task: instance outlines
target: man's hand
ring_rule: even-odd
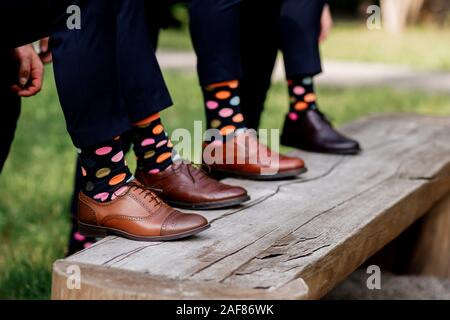
[[[333,20],[330,8],[328,4],[327,3],[324,7],[321,18],[321,30],[319,38],[319,42],[323,42],[329,35],[333,26]]]
[[[52,55],[50,50],[49,49],[49,37],[48,37],[41,40],[40,39],[39,45],[40,51],[39,56],[41,60],[44,65],[49,64],[52,62]]]
[[[12,86],[12,90],[20,96],[23,97],[28,97],[32,96],[36,94],[41,90],[44,71],[44,67],[39,57],[31,45],[26,45],[21,47],[14,49],[13,53],[14,57],[19,64],[18,77],[18,83]]]

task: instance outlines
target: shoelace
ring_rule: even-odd
[[[316,110],[319,115],[328,125],[332,126],[332,122],[331,121],[335,120],[330,116],[329,116],[317,109]]]
[[[153,201],[157,204],[155,205],[159,205],[162,203],[160,199],[153,191],[162,192],[162,190],[156,188],[144,186],[143,185],[132,182],[131,181],[128,185],[131,190],[140,190],[139,195],[144,195],[144,198],[150,197],[152,202]]]
[[[197,174],[199,172],[203,172],[205,175],[200,175],[199,179],[202,180],[206,178],[206,175],[207,175],[211,172],[211,168],[209,166],[201,164],[189,164],[183,163],[181,165],[186,167],[189,174],[193,183],[195,183]],[[203,170],[206,166],[207,170]]]

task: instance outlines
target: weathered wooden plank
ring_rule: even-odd
[[[82,252],[69,258],[69,260],[75,259],[79,262],[86,263],[104,264],[109,266],[122,267],[126,264],[130,264],[131,259],[141,259],[148,262],[151,259],[146,254],[148,248],[153,247],[151,251],[152,259],[158,259],[165,254],[165,248],[161,254],[154,249],[162,243],[143,244],[142,243],[115,237],[110,237],[97,244],[102,246],[100,250],[94,252],[90,250]],[[248,189],[252,198],[251,202],[241,208],[226,211],[220,210],[205,212],[205,215],[214,223],[234,215],[240,215],[245,212],[254,207],[253,211],[259,211],[261,204],[266,205],[268,199],[269,199],[278,193],[277,186],[283,183],[274,183],[272,189],[264,188],[268,184],[260,182],[251,182],[243,180],[239,181],[230,179],[226,182],[242,185]],[[286,183],[292,183],[300,181],[308,181],[317,179],[326,174],[337,163],[341,161],[342,157],[331,157],[331,161],[319,162],[319,166],[310,171],[307,177],[297,180],[293,180]],[[188,252],[192,247],[192,243],[208,236],[208,231],[197,237],[185,241],[165,243],[164,246],[173,246],[180,253],[189,255]],[[167,262],[167,265],[157,264],[162,271],[166,268],[173,269],[172,262]],[[137,265],[143,266],[138,261],[134,260]],[[212,239],[216,238],[213,234]],[[124,255],[128,258],[123,259]],[[199,255],[203,255],[201,251]],[[118,249],[119,244],[121,249]],[[151,265],[148,266],[153,269]]]
[[[288,299],[294,297],[301,299],[305,297],[308,289],[306,285],[301,279],[282,289],[272,290],[254,289],[237,286],[230,286],[223,284],[200,283],[191,281],[183,281],[168,279],[160,276],[156,277],[145,274],[114,268],[109,268],[77,263],[80,270],[80,275],[82,283],[80,288],[69,290],[67,284],[67,270],[74,264],[67,261],[57,260],[53,267],[52,290],[52,298],[56,300],[79,299],[88,300],[86,299],[107,300],[113,299],[128,300],[156,299],[160,300],[169,299],[184,300],[201,299],[207,297],[214,299],[218,298],[225,299],[259,300],[274,299]]]
[[[424,219],[420,228],[419,235],[414,246],[413,254],[409,263],[409,271],[415,274],[434,276],[442,278],[450,278],[450,194],[449,194],[435,205],[428,215]]]
[[[355,211],[351,203],[341,205],[335,209],[325,213],[260,253],[257,257],[236,271],[224,283],[246,283],[255,287],[280,287],[293,279],[302,278],[310,288],[308,298],[319,298],[327,292],[387,243],[396,237],[419,217],[429,209],[438,194],[429,195],[429,188],[420,189],[420,185],[424,182],[402,180],[394,182],[389,181],[364,194],[359,197],[359,210]],[[394,197],[387,197],[382,193],[388,188]],[[396,197],[402,197],[405,201],[397,202]]]
[[[291,287],[304,279],[310,288],[305,297],[314,298],[322,296],[375,252],[390,241],[425,212],[445,194],[450,191],[450,145],[446,143],[450,134],[450,118],[421,117],[413,115],[390,115],[361,120],[346,127],[346,131],[361,140],[366,151],[359,157],[328,156],[296,152],[308,160],[310,171],[304,178],[288,181],[269,183],[229,180],[244,186],[250,191],[252,202],[238,209],[212,212],[207,214],[214,227],[197,237],[183,241],[151,244],[131,241],[114,237],[107,238],[93,247],[67,259],[69,263],[81,263],[118,268],[122,270],[134,271],[155,277],[212,286],[216,285],[237,286],[253,289],[272,291]]]

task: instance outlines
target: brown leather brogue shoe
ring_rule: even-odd
[[[215,209],[235,206],[241,204],[249,199],[247,192],[244,188],[228,185],[220,182],[210,177],[199,168],[197,168],[190,164],[180,162],[175,163],[164,171],[157,174],[149,174],[138,170],[135,175],[139,182],[148,187],[152,188],[157,195],[167,203],[173,206],[191,209]]]
[[[252,133],[247,132],[239,135],[235,136],[224,144],[214,142],[204,146],[203,159],[206,164],[210,166],[212,171],[230,176],[254,180],[276,180],[295,177],[307,171],[304,161],[299,158],[285,156],[275,152],[259,141],[259,139]]]
[[[104,203],[100,203],[88,197],[81,192],[79,195],[79,206],[78,215],[79,231],[82,235],[87,236],[104,237],[108,235],[116,235],[139,241],[163,241],[181,239],[198,233],[205,230],[210,227],[208,221],[200,215],[182,213],[172,208],[161,200],[150,189],[148,189],[135,180],[115,192],[116,198],[110,202]]]

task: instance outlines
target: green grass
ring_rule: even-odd
[[[188,13],[183,5],[176,5],[173,10],[173,14],[178,20],[182,21],[182,28],[179,30],[168,29],[166,30],[162,30],[158,45],[159,49],[172,50],[179,50],[181,51],[192,50],[192,45],[189,33],[188,26]]]
[[[337,21],[329,38],[322,46],[322,53],[324,58],[373,62],[378,62],[403,65],[418,69],[441,70],[450,71],[450,42],[445,40],[450,38],[450,29],[440,29],[429,26],[411,27],[400,35],[390,34],[380,30],[368,30],[364,22]],[[191,51],[192,47],[187,26],[180,30],[164,30],[158,47],[163,50],[170,50]]]
[[[33,299],[48,298],[50,293],[51,264],[55,259],[63,257],[69,229],[69,218],[68,205],[71,192],[74,167],[75,153],[65,129],[64,120],[57,101],[51,69],[47,69],[45,88],[41,94],[25,101],[14,145],[9,159],[0,178],[0,299]],[[412,112],[442,114],[450,114],[450,98],[445,95],[429,95],[418,92],[400,91],[386,88],[340,89],[323,87],[319,91],[320,102],[324,111],[328,113],[340,124],[370,113],[383,112]],[[164,121],[170,130],[180,127],[191,129],[194,120],[203,119],[202,101],[196,78],[193,74],[172,72],[166,73],[167,82],[172,92],[176,105],[163,113]],[[287,107],[287,96],[285,87],[280,82],[272,88],[263,121],[263,127],[276,128],[281,126]]]
[[[389,34],[383,31],[377,30],[370,31],[366,27],[365,22],[340,22],[338,21],[329,38],[323,45],[322,51],[325,58],[366,61],[405,65],[419,69],[440,70],[450,70],[450,42],[445,40],[450,38],[450,29],[438,29],[430,26],[424,27],[411,27],[401,34]]]

